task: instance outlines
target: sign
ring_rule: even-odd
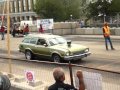
[[[37,20],[37,28],[40,28],[40,24],[41,24],[44,30],[54,29],[53,28],[53,19],[39,19],[41,20]]]
[[[23,26],[28,24],[29,26],[33,26],[33,21],[29,20],[25,20],[27,21],[22,21],[20,22],[20,26]]]
[[[34,72],[30,71],[26,71],[25,73],[25,77],[28,82],[34,82],[35,80],[34,76]]]
[[[83,72],[83,78],[86,90],[102,90],[102,78],[101,74],[97,73],[89,72]],[[77,77],[76,76],[75,74],[75,84],[76,88],[79,88],[79,81]]]

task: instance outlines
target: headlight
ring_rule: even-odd
[[[72,52],[66,52],[67,57],[68,56],[73,55]]]
[[[90,49],[86,49],[85,52],[88,52],[89,50]]]
[[[71,54],[68,52],[65,54],[68,56]]]

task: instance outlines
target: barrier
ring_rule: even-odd
[[[50,62],[36,61],[26,62],[28,61],[18,61],[19,64],[17,65],[13,64],[12,67],[13,67],[12,72],[13,70],[14,79],[11,80],[12,86],[13,89],[14,87],[14,90],[20,90],[18,89],[23,90],[47,90],[48,87],[55,82],[53,76],[53,69],[56,67],[62,67],[64,70],[65,71],[65,75],[66,79],[65,78],[65,83],[71,84],[70,73],[69,69],[69,65],[66,63],[54,63]],[[102,80],[99,79],[97,80],[101,82],[102,89],[95,89],[98,90],[120,90],[120,73],[118,72],[116,72],[104,70],[88,67],[86,67],[79,65],[71,64],[72,71],[73,75],[74,76],[74,75],[77,69],[78,70],[82,70],[84,72],[96,73],[101,75],[102,76]],[[36,82],[32,83],[30,83],[26,82],[24,73],[25,71],[26,70],[34,71],[36,80]],[[94,87],[98,85],[98,83],[96,82],[91,81],[94,79],[90,78],[84,78],[89,80],[89,82],[93,82],[90,84],[94,86]],[[2,70],[0,67],[0,71],[8,72],[7,71],[7,69],[3,68]],[[3,67],[7,65],[6,64],[2,63]],[[73,77],[73,81],[76,79]],[[15,75],[19,75],[20,76],[15,76]],[[86,89],[89,90],[93,90],[91,89]],[[74,85],[76,84],[73,82]],[[21,63],[23,64],[20,64]]]
[[[103,33],[102,28],[93,28],[95,27],[91,28],[79,28],[77,24],[75,23],[61,23],[60,25],[58,24],[54,24],[54,29],[50,30],[45,30],[45,32],[50,33],[56,34],[59,35],[72,35],[70,34],[79,35],[102,35]],[[110,28],[111,32],[111,35],[116,35],[120,36],[120,28],[112,27],[114,28]],[[31,26],[30,28],[30,32],[38,32],[38,31],[36,26]]]

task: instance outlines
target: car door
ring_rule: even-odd
[[[35,49],[36,53],[37,54],[44,57],[49,57],[50,55],[50,50],[46,40],[41,38],[39,38],[35,47],[36,47],[36,51]]]
[[[36,44],[38,40],[38,38],[37,37],[33,37],[32,39],[31,37],[29,44],[29,48],[31,49],[34,54],[36,54]]]

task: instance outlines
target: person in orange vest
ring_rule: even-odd
[[[4,37],[5,29],[3,25],[2,24],[0,30],[1,36],[1,40],[2,40],[6,39]]]
[[[110,29],[107,23],[108,22],[105,22],[103,28],[103,35],[105,39],[105,42],[106,50],[108,50],[108,41],[110,43],[111,49],[112,50],[114,50],[111,39],[110,38]]]

